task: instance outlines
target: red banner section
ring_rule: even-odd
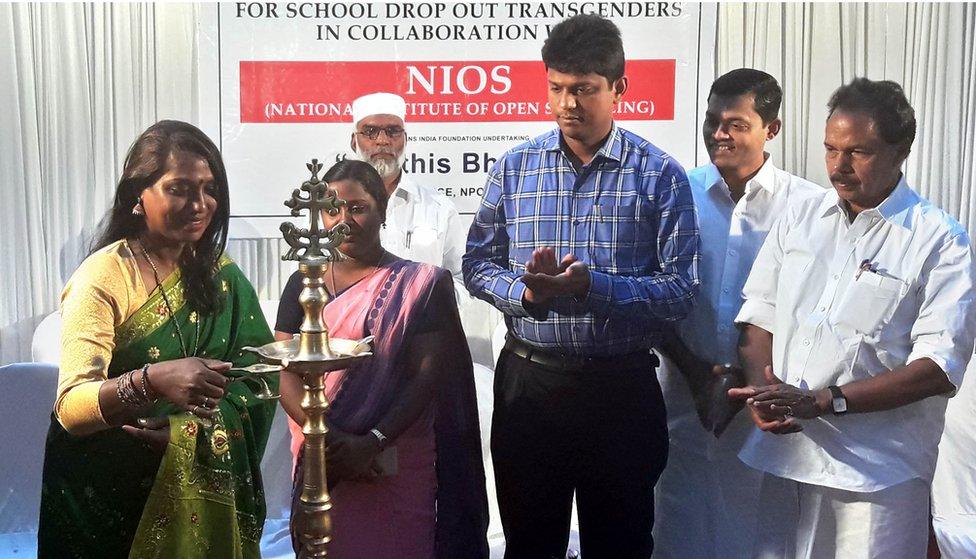
[[[508,122],[553,120],[546,99],[547,84],[542,61],[506,61],[328,62],[240,61],[241,123],[335,123],[351,121],[351,101],[362,95],[378,91],[397,92],[407,101],[407,120],[411,122]],[[627,60],[629,88],[616,108],[615,120],[674,120],[675,59],[662,60]]]

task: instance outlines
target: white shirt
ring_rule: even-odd
[[[463,278],[461,270],[461,258],[465,251],[466,233],[462,226],[458,212],[450,199],[434,189],[416,183],[410,175],[402,173],[397,187],[389,199],[385,225],[380,232],[381,244],[388,251],[400,257],[445,268],[450,271],[455,281],[455,291],[459,298],[459,303],[467,299],[467,293],[463,286]]]
[[[767,154],[766,161],[754,177],[747,182],[743,196],[737,202],[733,201],[727,184],[716,167],[712,163],[690,170],[688,177],[698,214],[702,250],[699,268],[701,287],[692,311],[677,327],[679,337],[696,356],[712,364],[738,363],[737,349],[739,332],[733,323],[742,303],[741,292],[753,263],[768,233],[777,219],[786,212],[787,205],[823,192],[818,185],[778,169]],[[668,408],[669,431],[672,444],[703,453],[715,443],[715,437],[704,430],[699,421],[686,383],[678,371],[669,369],[662,381]],[[717,441],[739,447],[742,443],[750,423],[743,413]]]
[[[976,362],[971,362],[964,381],[957,394],[948,405],[946,412],[945,427],[939,447],[938,460],[932,486],[932,512],[936,522],[935,530],[937,537],[941,536],[939,522],[969,527],[962,531],[971,540],[971,553],[976,557],[976,430],[972,429],[976,417]],[[946,557],[956,557],[946,552]]]
[[[974,266],[968,235],[955,220],[910,189],[903,177],[890,195],[878,207],[862,211],[851,223],[834,190],[794,206],[769,234],[743,290],[745,301],[736,322],[753,324],[773,333],[773,371],[786,383],[813,390],[873,377],[921,358],[932,359],[958,388],[974,347]],[[775,435],[754,430],[739,457],[751,466],[787,479],[852,491],[877,491],[916,477],[931,482],[947,399],[932,397],[888,411],[825,416],[803,422],[804,431],[789,435]],[[876,270],[860,271],[864,262]]]

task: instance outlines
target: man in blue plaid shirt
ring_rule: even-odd
[[[628,87],[620,32],[612,22],[594,15],[579,15],[555,25],[542,50],[549,85],[548,100],[559,128],[502,154],[489,175],[485,194],[470,230],[462,267],[468,291],[504,312],[508,328],[507,343],[496,366],[495,399],[491,444],[501,516],[506,539],[506,558],[566,557],[573,496],[577,497],[583,557],[648,558],[653,548],[653,488],[667,460],[668,444],[664,404],[654,370],[656,360],[649,350],[658,343],[664,323],[681,319],[690,311],[698,286],[699,237],[693,200],[684,170],[674,159],[643,139],[616,126],[612,111]]]

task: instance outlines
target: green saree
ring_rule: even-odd
[[[167,404],[158,404],[150,415],[170,417],[170,442],[163,457],[117,427],[80,437],[68,434],[53,416],[48,435],[44,466],[38,544],[39,557],[168,557],[259,557],[259,541],[266,514],[259,466],[275,412],[276,402],[256,399],[260,387],[253,381],[230,382],[213,426],[205,429],[198,419]],[[217,316],[200,316],[186,307],[178,271],[162,282],[175,314],[171,320],[160,290],[156,290],[142,307],[115,330],[115,348],[108,370],[110,379],[146,364],[183,358],[172,319],[179,321],[187,347],[197,347],[196,356],[232,362],[237,367],[254,363],[254,357],[241,351],[242,346],[263,344],[273,340],[252,287],[236,265],[225,257],[216,276],[225,299]]]

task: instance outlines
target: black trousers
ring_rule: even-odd
[[[667,462],[668,444],[665,407],[650,354],[646,366],[567,373],[550,370],[506,350],[501,353],[496,367],[491,444],[498,500],[506,542],[505,559],[565,559],[567,551],[573,497],[576,493],[583,559],[649,558],[653,549],[654,487]]]

